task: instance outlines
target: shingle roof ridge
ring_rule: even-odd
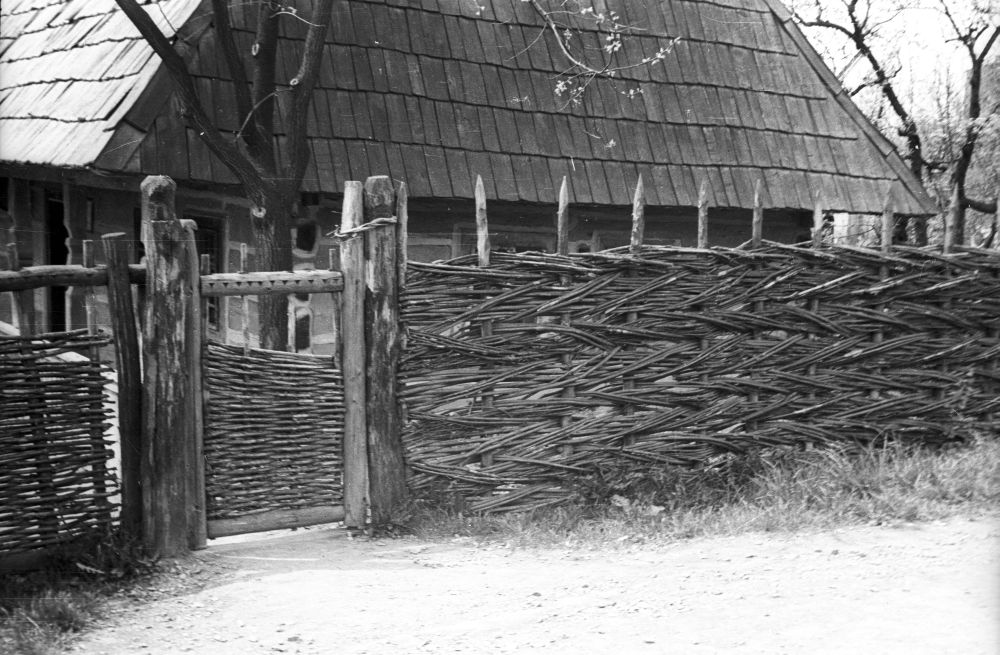
[[[807,63],[814,69],[822,84],[826,86],[837,105],[843,109],[850,119],[892,169],[910,194],[923,208],[928,215],[937,211],[923,187],[906,166],[890,141],[875,128],[848,96],[839,82],[828,69],[820,56],[796,24],[792,15],[780,0],[761,0],[769,6],[779,22],[795,43]]]

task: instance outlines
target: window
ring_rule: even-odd
[[[195,235],[196,246],[200,261],[203,255],[209,255],[208,273],[217,273],[223,270],[224,259],[223,255],[224,233],[224,224],[222,220],[214,218],[199,216],[187,216],[197,224]],[[210,328],[219,330],[221,318],[221,307],[219,297],[208,298],[206,303],[207,311],[207,321]]]

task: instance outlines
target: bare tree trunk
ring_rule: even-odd
[[[286,271],[292,269],[292,249],[290,229],[291,225],[292,200],[277,190],[266,190],[265,195],[265,206],[251,209],[251,220],[256,252],[255,268],[260,271]],[[258,311],[260,344],[262,348],[283,351],[287,350],[288,338],[288,298],[280,295],[264,295],[259,298]]]

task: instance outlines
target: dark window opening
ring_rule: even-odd
[[[311,252],[315,248],[317,238],[318,226],[315,221],[300,221],[297,226],[296,233],[296,240],[295,247],[300,250],[307,252]]]
[[[64,206],[62,200],[56,197],[48,197],[46,201],[46,258],[48,263],[56,265],[64,265],[68,263],[70,254],[68,244],[69,234],[64,221]],[[49,290],[49,330],[56,332],[66,331],[68,328],[67,321],[66,300],[67,286],[51,286]]]
[[[296,352],[304,351],[309,349],[311,345],[311,316],[308,314],[304,314],[296,318],[294,325],[294,346]]]
[[[209,260],[207,273],[212,274],[221,272],[223,260],[224,230],[221,220],[212,218],[195,216],[186,218],[192,218],[198,226],[195,232],[195,240],[200,262],[203,255],[207,255]],[[207,321],[210,327],[214,329],[219,329],[221,316],[221,306],[219,298],[214,297],[206,299]]]

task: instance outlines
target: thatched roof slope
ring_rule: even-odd
[[[577,106],[554,93],[557,75],[567,65],[530,8],[519,0],[410,2],[402,0],[339,1],[309,129],[313,154],[306,189],[337,193],[345,180],[385,172],[408,182],[413,197],[469,198],[476,174],[482,174],[491,198],[553,203],[561,176],[569,176],[574,202],[626,205],[638,175],[643,173],[650,204],[692,206],[701,179],[710,180],[714,206],[751,207],[755,179],[764,178],[767,206],[810,209],[821,192],[830,209],[878,213],[890,185],[897,185],[898,211],[917,214],[932,211],[928,198],[888,142],[861,116],[777,0],[608,0],[631,24],[646,28],[625,40],[624,59],[635,61],[679,40],[663,64],[628,69],[617,80],[595,79]],[[76,49],[91,62],[91,78],[76,72],[67,84],[67,101],[6,104],[13,85],[0,75],[5,100],[0,130],[9,131],[10,116],[36,111],[61,127],[57,141],[71,144],[67,153],[47,142],[41,152],[4,146],[3,158],[140,173],[162,173],[193,181],[232,183],[233,179],[164,100],[170,86],[165,78],[148,87],[145,98],[135,98],[136,83],[148,78],[149,49],[122,36],[135,33],[110,8],[91,38],[102,45]],[[225,66],[196,0],[161,0],[164,10],[195,17],[185,26],[195,47],[187,55],[207,105],[215,109],[220,128],[234,134],[239,128]],[[293,77],[294,55],[301,50],[306,25],[293,18],[284,21],[283,54],[278,58],[281,82]],[[252,11],[236,17],[238,45],[248,51],[252,42]],[[45,42],[24,46],[15,37],[6,50],[45,52]],[[131,74],[131,96],[117,90],[116,82]],[[593,48],[601,47],[598,34],[586,30],[582,38]],[[77,118],[87,134],[77,137],[65,121]],[[101,156],[93,154],[99,131],[104,143]],[[37,12],[36,24],[53,23]],[[52,3],[75,7],[81,0]],[[3,24],[4,36],[19,33]]]

